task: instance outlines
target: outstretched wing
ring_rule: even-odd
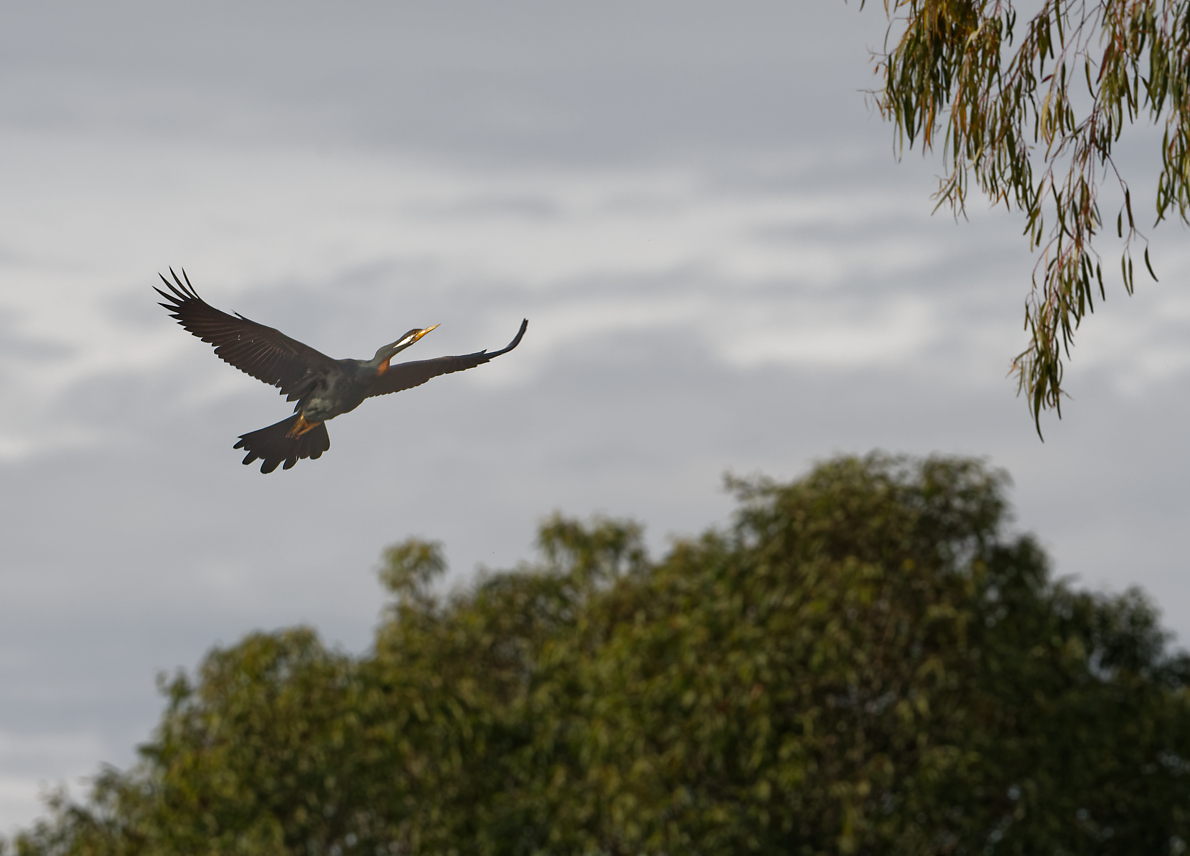
[[[210,306],[197,295],[183,269],[184,283],[171,268],[172,282],[161,276],[170,293],[154,288],[169,302],[160,304],[188,331],[203,341],[214,345],[215,353],[226,362],[255,378],[277,387],[292,401],[300,397],[314,374],[334,366],[335,360],[285,335],[276,329],[259,324],[239,315],[229,315]]]
[[[407,362],[393,365],[374,379],[368,391],[368,397],[392,393],[418,386],[439,375],[466,370],[483,364],[514,349],[520,342],[527,328],[527,319],[525,319],[513,341],[506,348],[493,352],[481,351],[473,354],[456,356],[446,356],[427,360]]]

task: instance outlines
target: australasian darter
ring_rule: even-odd
[[[507,348],[389,365],[392,358],[439,326],[410,330],[396,341],[378,349],[371,360],[333,359],[275,329],[211,307],[197,295],[183,269],[181,279],[171,268],[172,282],[160,276],[170,293],[155,289],[168,302],[160,304],[190,333],[214,346],[215,353],[226,362],[257,379],[279,388],[289,401],[297,401],[294,415],[273,425],[241,436],[234,447],[246,450],[244,465],[260,459],[262,473],[272,473],[282,462],[287,470],[302,458],[319,458],[331,446],[324,422],[356,408],[367,398],[413,388],[439,375],[474,368],[517,347],[527,329],[527,318]]]

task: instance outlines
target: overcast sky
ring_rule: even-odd
[[[62,3],[9,0],[0,25],[0,507],[0,834],[36,817],[39,789],[132,761],[162,711],[153,676],[195,666],[206,651],[255,630],[310,623],[331,643],[364,651],[384,601],[374,573],[383,547],[412,535],[443,540],[456,578],[530,557],[537,522],[550,511],[635,517],[647,526],[652,549],[728,519],[723,472],[791,478],[834,453],[939,452],[982,456],[1013,474],[1018,529],[1036,532],[1061,574],[1110,591],[1138,583],[1157,599],[1171,628],[1190,638],[1190,592],[1183,586],[1190,364],[1190,248],[1177,224],[1149,232],[1160,284],[1140,280],[1135,298],[1113,283],[1105,307],[1079,330],[1062,422],[1047,418],[1043,445],[1006,371],[1023,344],[1023,310],[1032,264],[1019,217],[973,202],[966,222],[932,212],[937,159],[894,158],[892,130],[868,109],[862,90],[875,86],[868,51],[883,41],[882,5],[833,2],[370,3]],[[231,448],[238,435],[282,419],[291,409],[273,390],[230,368],[168,318],[150,287],[168,266],[183,267],[208,302],[278,328],[335,357],[366,357],[413,326],[443,325],[415,346],[414,358],[504,347],[525,317],[530,329],[518,350],[482,368],[375,402],[329,425],[333,448],[322,458],[264,477]],[[1152,210],[1151,186],[1132,190]]]

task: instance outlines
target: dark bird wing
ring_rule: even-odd
[[[468,355],[452,356],[445,356],[433,359],[407,362],[393,365],[373,380],[368,393],[369,397],[392,393],[418,386],[439,375],[471,369],[512,350],[519,344],[527,328],[527,319],[524,319],[516,336],[508,346],[503,349],[493,352],[482,351]]]
[[[171,268],[172,282],[161,276],[170,293],[154,288],[169,302],[160,304],[188,331],[203,341],[214,345],[215,353],[226,362],[255,378],[279,388],[291,401],[301,397],[316,374],[334,367],[336,361],[318,351],[287,336],[275,329],[254,322],[238,314],[230,315],[212,307],[198,296],[183,271],[184,283]]]

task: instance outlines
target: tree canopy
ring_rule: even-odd
[[[1040,412],[1051,407],[1060,413],[1064,361],[1081,320],[1106,293],[1100,254],[1104,219],[1099,197],[1105,180],[1119,188],[1114,230],[1121,241],[1120,272],[1128,294],[1135,288],[1133,256],[1138,250],[1149,273],[1156,279],[1137,219],[1144,216],[1115,160],[1115,149],[1125,129],[1144,118],[1165,128],[1154,162],[1161,164],[1154,195],[1154,226],[1172,212],[1190,224],[1190,9],[1187,0],[1048,0],[1027,4],[1005,0],[883,0],[892,23],[879,66],[885,85],[876,97],[882,114],[895,125],[903,142],[942,149],[946,167],[936,198],[962,214],[972,184],[995,202],[1022,211],[1031,248],[1043,247],[1025,309],[1029,346],[1014,360],[1014,370],[1040,432]],[[1021,5],[1037,10],[1030,16],[1019,15]]]
[[[625,521],[549,519],[541,526],[539,559],[446,594],[434,583],[446,566],[439,545],[412,539],[387,550],[380,577],[393,597],[367,654],[352,656],[326,648],[308,628],[252,634],[233,647],[213,650],[195,673],[162,682],[167,708],[134,769],[103,771],[81,803],[55,796],[48,816],[8,844],[18,854],[589,854],[692,853],[869,854],[1182,853],[1190,834],[1190,659],[1169,649],[1152,607],[1137,590],[1111,596],[1080,591],[1052,577],[1037,542],[1009,530],[1005,475],[968,459],[872,457],[829,460],[792,484],[755,479],[730,482],[739,502],[732,524],[677,543],[660,560],[649,559],[638,526]]]

